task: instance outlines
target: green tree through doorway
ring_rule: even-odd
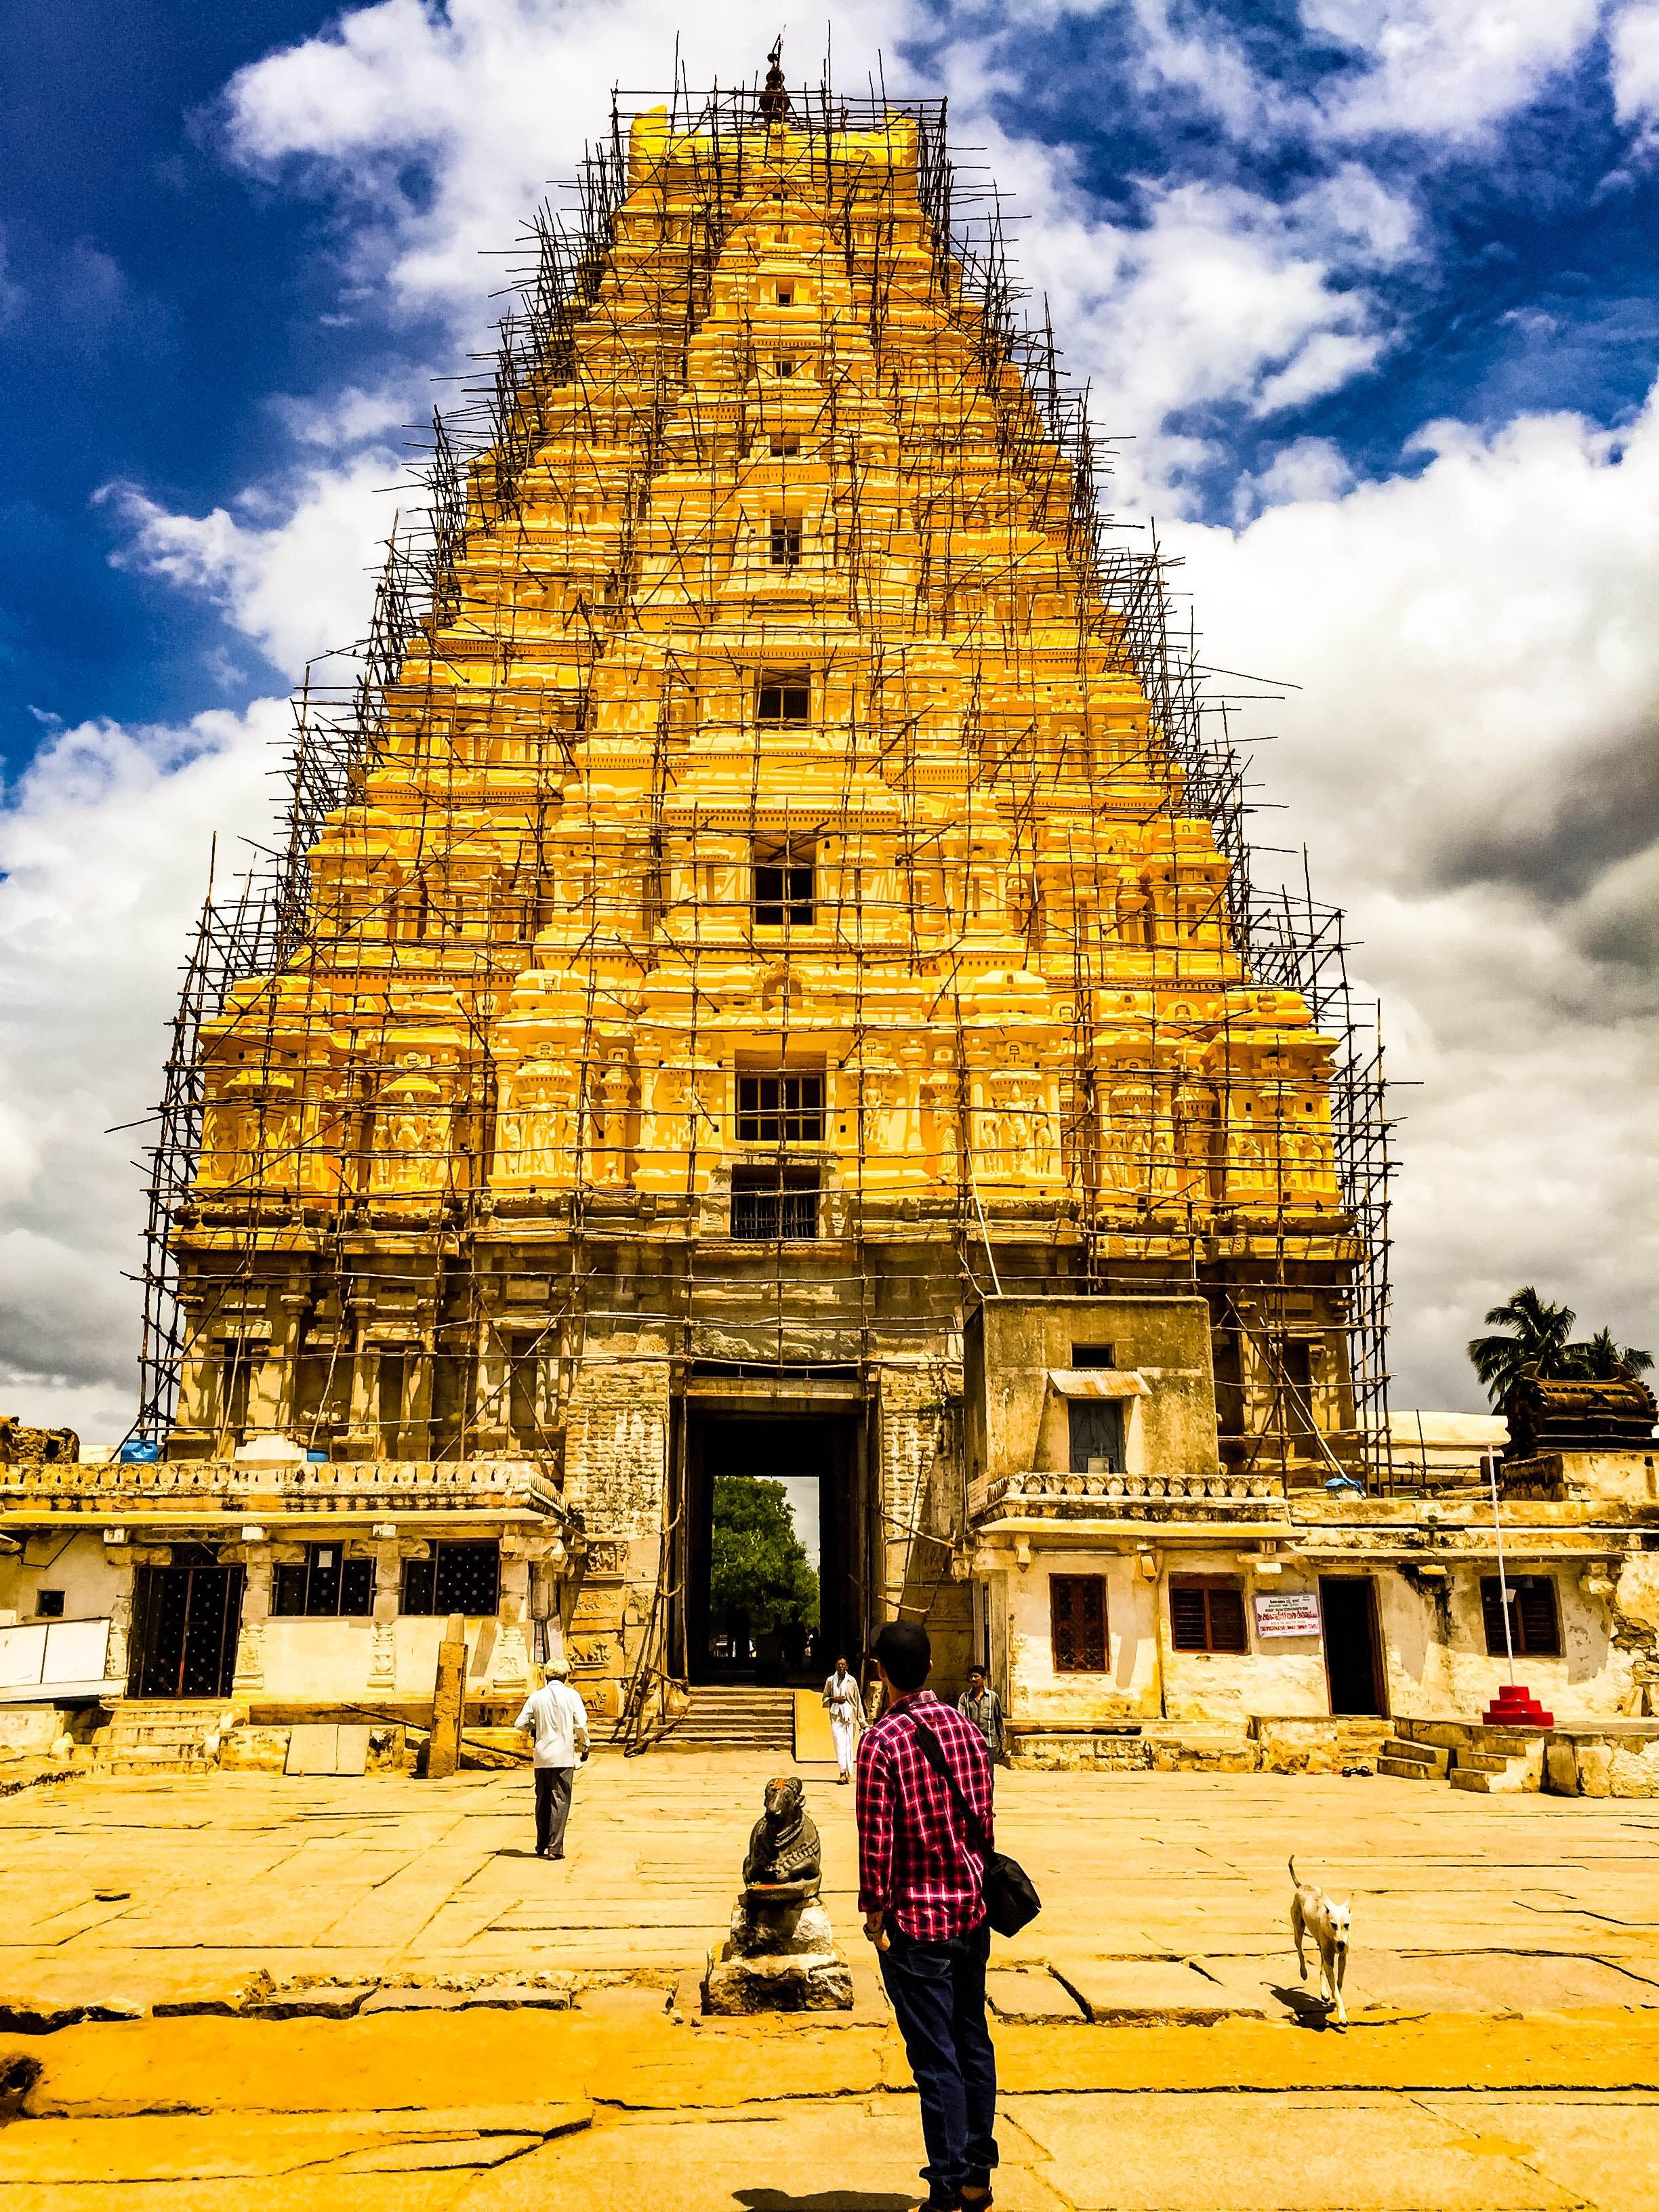
[[[793,1631],[801,1642],[819,1623],[819,1582],[796,1532],[785,1486],[779,1480],[739,1475],[720,1475],[714,1480],[709,1616],[723,1632],[730,1656],[744,1656],[750,1633]]]

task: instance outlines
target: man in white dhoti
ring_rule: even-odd
[[[545,1683],[527,1698],[516,1722],[517,1729],[532,1737],[537,1856],[562,1861],[575,1768],[588,1758],[589,1744],[587,1717],[582,1698],[568,1684],[568,1665],[562,1656],[549,1662]]]
[[[845,1656],[837,1657],[835,1671],[825,1682],[823,1702],[829,1710],[839,1771],[838,1781],[844,1785],[851,1781],[861,1712],[860,1690],[856,1680],[848,1672]]]

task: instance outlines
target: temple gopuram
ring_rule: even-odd
[[[943,1690],[981,1662],[1006,1702],[1016,1757],[1060,1765],[1339,1756],[1398,1716],[1467,1711],[1498,1686],[1489,1611],[1500,1423],[1445,1466],[1387,1413],[1384,1338],[1387,1152],[1379,1058],[1346,977],[1336,913],[1254,884],[1225,700],[1206,692],[1156,544],[1102,514],[1096,438],[1048,329],[1022,323],[995,201],[951,164],[941,106],[792,92],[775,66],[765,87],[616,113],[559,217],[538,216],[500,353],[430,438],[426,524],[393,534],[371,635],[349,684],[297,700],[287,852],[234,902],[206,907],[175,1027],[155,1160],[142,1413],[116,1457],[0,1467],[26,1601],[35,1551],[109,1635],[81,1686],[112,1702],[224,1705],[252,1764],[301,1720],[415,1727],[431,1704],[438,1641],[461,1620],[470,1724],[509,1722],[535,1668],[559,1656],[617,1742],[786,1741],[795,1696],[899,1612],[927,1620]],[[1584,1712],[1638,1711],[1653,1653],[1607,1644],[1607,1607],[1653,1488],[1538,1462],[1505,1492],[1516,1582],[1539,1682],[1568,1711],[1569,1642],[1600,1634],[1602,1657],[1575,1677]],[[744,1477],[811,1489],[818,1595],[809,1638],[738,1634],[712,1598],[720,1498]]]

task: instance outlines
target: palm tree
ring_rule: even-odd
[[[1559,1375],[1577,1316],[1571,1309],[1549,1304],[1530,1285],[1517,1290],[1503,1304],[1486,1311],[1486,1322],[1504,1333],[1468,1340],[1467,1352],[1494,1407],[1500,1406],[1516,1383],[1528,1372]]]
[[[1639,1347],[1617,1345],[1609,1328],[1603,1328],[1589,1340],[1572,1342],[1564,1347],[1560,1372],[1576,1380],[1604,1381],[1618,1379],[1621,1368],[1634,1376],[1653,1368],[1653,1353]]]

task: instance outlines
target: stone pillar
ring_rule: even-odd
[[[245,1581],[232,1693],[239,1700],[264,1688],[264,1635],[270,1608],[274,1560],[272,1546],[261,1541],[251,1541],[237,1549],[245,1567]]]
[[[528,1601],[529,1566],[526,1539],[507,1537],[501,1541],[501,1594],[498,1604],[498,1632],[488,1681],[488,1688],[514,1692],[527,1691],[529,1685],[529,1662],[523,1626]]]
[[[394,1535],[385,1535],[377,1527],[371,1548],[375,1562],[374,1593],[373,1601],[371,1649],[368,1685],[369,1692],[392,1694],[396,1688],[396,1626],[400,1607],[401,1562],[404,1557],[425,1556],[426,1544],[399,1543]]]
[[[497,1280],[486,1279],[478,1285],[479,1318],[475,1354],[472,1432],[467,1445],[469,1454],[489,1457],[501,1455],[514,1448],[510,1420],[510,1346],[498,1326],[500,1289]]]
[[[136,1563],[130,1542],[110,1546],[106,1536],[106,1557],[115,1575],[115,1592],[110,1603],[111,1625],[105,1665],[106,1676],[127,1680],[132,1663],[131,1633]]]
[[[463,1616],[454,1614],[448,1619],[439,1650],[427,1772],[429,1778],[446,1778],[455,1771],[459,1761],[460,1737],[463,1725],[467,1656]]]
[[[351,1363],[349,1424],[346,1442],[349,1455],[355,1459],[374,1459],[382,1455],[378,1428],[378,1397],[380,1347],[360,1340]]]

